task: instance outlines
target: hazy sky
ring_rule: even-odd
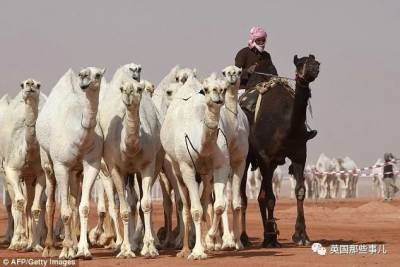
[[[321,63],[321,71],[318,78],[312,85],[312,103],[314,119],[309,123],[320,132],[317,137],[309,143],[309,162],[315,161],[320,153],[324,152],[329,156],[351,156],[361,167],[374,163],[377,157],[382,157],[384,151],[392,151],[400,157],[400,107],[400,39],[399,35],[400,17],[400,1],[257,1],[251,2],[237,1],[108,1],[13,1],[0,2],[0,95],[7,93],[13,96],[17,93],[21,81],[29,77],[42,81],[43,91],[47,94],[68,68],[78,69],[87,66],[107,67],[107,76],[109,80],[118,66],[131,62],[140,63],[143,67],[143,77],[157,83],[175,64],[197,68],[202,77],[233,63],[236,52],[247,44],[249,29],[255,25],[264,26],[268,34],[267,47],[280,75],[294,77],[293,55],[297,53],[301,56],[313,53]]]

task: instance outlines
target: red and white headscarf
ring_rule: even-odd
[[[254,47],[259,45],[256,45],[255,40],[259,38],[267,38],[267,34],[264,29],[258,26],[254,26],[256,27],[252,27],[250,31],[250,38],[248,42],[248,46],[249,48],[253,48]],[[265,44],[260,48],[264,49],[265,45]]]

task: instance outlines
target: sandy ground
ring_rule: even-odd
[[[89,261],[80,261],[79,266],[94,266],[98,267],[115,265],[122,266],[134,265],[159,266],[185,266],[189,264],[195,266],[278,266],[363,266],[378,265],[389,266],[399,266],[400,260],[400,200],[397,199],[389,204],[376,200],[365,198],[354,200],[338,201],[334,200],[326,201],[306,201],[306,216],[308,233],[313,242],[320,242],[327,250],[327,255],[323,256],[313,253],[310,247],[296,247],[291,241],[296,215],[296,204],[294,200],[284,199],[278,201],[276,215],[280,232],[279,240],[283,244],[283,248],[265,249],[260,247],[262,228],[257,202],[252,201],[249,206],[248,215],[248,231],[254,246],[241,251],[225,251],[213,253],[209,253],[209,258],[202,261],[190,261],[175,257],[176,251],[172,250],[162,251],[157,259],[148,259],[138,256],[133,259],[116,259],[110,250],[102,249],[91,249],[94,259]],[[381,254],[333,255],[329,253],[331,244],[341,245],[360,244],[371,244],[384,245],[388,254]],[[0,257],[38,257],[38,253],[21,253],[9,251],[4,247],[0,247]],[[154,204],[155,212],[155,223],[158,228],[162,223],[162,207],[160,202]],[[6,221],[6,214],[4,208],[0,208],[0,230],[4,234]],[[89,224],[94,225],[96,220],[95,213],[91,211]]]

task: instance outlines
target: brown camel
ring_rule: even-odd
[[[276,200],[273,192],[272,181],[273,174],[276,167],[285,163],[285,158],[289,158],[292,164],[291,169],[297,182],[295,190],[297,202],[297,218],[294,232],[292,239],[297,245],[309,245],[310,241],[306,231],[303,204],[306,192],[303,176],[307,154],[307,149],[306,110],[311,93],[309,83],[315,80],[319,72],[319,63],[313,55],[300,58],[296,55],[293,60],[296,67],[296,82],[295,93],[283,80],[260,75],[259,82],[256,87],[262,94],[258,100],[256,112],[246,109],[251,94],[243,98],[241,104],[250,122],[250,134],[249,138],[250,148],[247,160],[247,164],[241,186],[241,192],[243,201],[242,230],[241,240],[244,245],[250,245],[245,227],[245,212],[247,205],[246,189],[247,169],[250,164],[259,166],[262,176],[262,182],[258,199],[264,230],[264,236],[263,247],[280,247],[277,237],[278,233],[277,225],[274,218],[274,209]]]

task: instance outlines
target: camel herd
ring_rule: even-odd
[[[340,158],[329,158],[323,152],[319,157],[315,165],[306,165],[304,172],[304,182],[306,189],[306,198],[311,199],[354,198],[359,197],[358,188],[358,180],[367,177],[372,177],[372,190],[377,198],[384,198],[383,168],[384,160],[378,159],[375,164],[369,168],[368,172],[361,172],[353,160],[348,157]],[[253,199],[257,198],[261,183],[261,175],[259,169],[253,171],[249,169],[247,174],[248,180],[249,195]],[[281,197],[280,193],[284,177],[282,167],[277,167],[272,180],[274,193],[277,198]],[[290,199],[295,198],[296,179],[290,173],[288,176],[290,184]],[[395,179],[399,176],[399,172],[395,164],[394,167]]]
[[[246,182],[250,184],[252,194],[258,195],[264,226],[264,247],[280,246],[277,240],[278,229],[273,214],[275,195],[279,196],[283,175],[281,169],[274,169],[288,157],[293,161],[289,172],[297,179],[293,186],[298,203],[298,214],[293,241],[300,246],[310,243],[305,228],[303,198],[356,197],[358,174],[350,172],[358,168],[350,158],[330,159],[322,153],[315,166],[304,168],[306,153],[306,142],[302,136],[306,107],[311,94],[308,86],[319,74],[319,62],[311,55],[300,59],[295,55],[296,75],[296,92],[283,83],[263,84],[263,94],[270,89],[272,98],[258,104],[258,113],[252,120],[239,106],[238,93],[242,69],[229,65],[218,75],[214,73],[201,81],[195,69],[173,67],[156,88],[151,82],[141,79],[142,66],[132,63],[121,66],[108,83],[104,77],[105,69],[88,67],[77,73],[69,69],[46,96],[41,92],[41,83],[31,78],[22,82],[20,91],[12,100],[6,95],[0,99],[0,154],[7,198],[8,226],[5,242],[9,243],[9,249],[40,252],[43,257],[56,257],[56,239],[62,239],[62,248],[58,258],[66,259],[79,258],[88,259],[92,256],[88,245],[112,248],[118,258],[134,258],[138,252],[144,257],[157,257],[160,249],[172,248],[181,249],[176,256],[203,260],[209,252],[224,249],[240,250],[249,243],[246,231]],[[257,136],[250,129],[258,129],[263,120],[272,114],[267,109],[274,98],[283,100],[288,106],[293,105],[293,117],[288,116],[288,110],[282,110],[282,123],[270,126],[278,131],[286,131],[287,135],[274,135],[278,143],[265,142],[264,134]],[[151,191],[157,179],[161,184],[164,212],[164,227],[157,233],[154,228]],[[93,229],[89,229],[90,196],[93,186],[96,192],[98,223]],[[246,175],[250,162],[259,164],[263,178],[257,179],[257,173]],[[173,204],[176,212],[177,227],[172,229]],[[350,171],[338,176],[325,173],[344,170]],[[56,194],[60,195],[60,206],[56,207]],[[56,208],[60,209],[60,218],[55,220]],[[232,210],[232,219],[229,219],[228,208]],[[253,190],[257,182],[261,188]],[[260,128],[258,134],[266,130]]]
[[[249,126],[245,115],[238,105],[238,88],[241,69],[231,65],[222,71],[222,78],[214,74],[201,81],[197,78],[196,70],[174,67],[156,89],[150,82],[141,79],[141,66],[131,63],[120,67],[108,83],[104,77],[105,69],[92,67],[84,68],[77,74],[70,69],[65,73],[47,96],[41,93],[41,83],[31,78],[21,83],[21,90],[13,100],[6,95],[0,99],[0,140],[0,155],[5,178],[4,184],[11,203],[9,226],[10,249],[41,252],[44,257],[55,256],[54,218],[56,207],[56,189],[60,195],[60,207],[63,230],[62,250],[58,257],[65,259],[91,257],[88,237],[93,244],[102,238],[104,217],[99,217],[99,225],[88,236],[88,225],[90,193],[96,179],[100,181],[102,197],[98,202],[100,211],[104,214],[108,207],[115,238],[112,246],[120,258],[136,257],[134,251],[139,250],[141,255],[148,257],[157,257],[159,248],[174,246],[182,249],[179,255],[194,259],[206,258],[205,251],[228,247],[241,249],[239,222],[241,204],[240,187],[247,155]],[[162,245],[153,228],[151,188],[159,175],[164,191],[166,222],[165,235]],[[177,237],[172,234],[172,191],[177,204],[179,231]],[[202,241],[203,220],[206,216],[203,211],[207,211],[212,225]],[[234,212],[233,232],[230,229],[226,206],[232,205]],[[226,199],[225,186],[228,182],[232,188],[232,199]],[[194,247],[190,250],[189,237],[193,230],[195,238]],[[222,221],[225,228],[222,236],[219,227]],[[118,214],[124,228],[119,227]]]

